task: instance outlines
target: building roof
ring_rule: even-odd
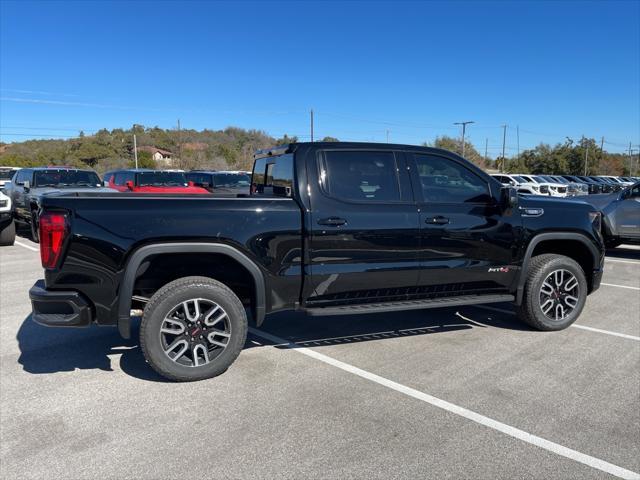
[[[157,147],[151,146],[140,146],[136,148],[139,151],[145,151],[149,152],[153,154],[155,153],[159,153],[163,155],[164,156],[169,156],[173,155],[173,153],[169,151]]]

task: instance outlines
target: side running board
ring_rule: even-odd
[[[373,303],[349,305],[309,308],[305,309],[306,313],[311,316],[360,314],[386,312],[434,308],[439,308],[488,303],[509,302],[513,302],[515,299],[514,295],[502,294],[486,294],[484,295],[469,295],[431,299],[398,301],[379,303]]]

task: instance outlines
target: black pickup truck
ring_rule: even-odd
[[[140,343],[148,363],[163,376],[180,382],[217,376],[231,365],[245,344],[249,318],[259,327],[268,313],[290,309],[322,316],[398,311],[507,301],[515,303],[520,320],[539,330],[560,330],[573,323],[582,311],[588,294],[599,288],[603,269],[604,253],[600,214],[591,206],[580,201],[519,197],[513,188],[506,188],[463,158],[444,150],[402,145],[354,143],[298,143],[256,153],[250,195],[234,198],[203,196],[113,194],[84,192],[52,194],[42,198],[40,223],[41,255],[46,277],[30,289],[34,321],[45,325],[84,327],[92,324],[117,326],[122,336],[129,338],[131,317],[141,314]]]

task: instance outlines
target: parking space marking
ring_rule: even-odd
[[[609,257],[605,257],[605,263],[607,262],[622,263],[635,264],[640,265],[640,261],[626,260],[622,260]]]
[[[266,332],[253,328],[249,328],[251,333],[264,339],[342,370],[416,399],[507,435],[559,455],[620,478],[640,480],[640,473],[634,472],[592,456],[585,454],[511,426],[455,404],[446,401],[372,373],[315,351],[307,347],[301,346]]]
[[[39,250],[39,249],[26,244],[21,243],[17,241],[15,241],[15,245],[18,245],[29,250],[38,252]]]
[[[612,331],[605,330],[573,323],[570,327],[576,328],[609,335],[628,339],[638,341],[640,341],[640,337],[621,333]],[[512,315],[515,315],[515,312],[504,309],[482,305],[473,305],[473,307],[481,309],[489,310]]]
[[[601,285],[612,287],[614,287],[628,289],[640,291],[640,287],[636,287],[630,286],[621,285],[606,283],[602,282]]]

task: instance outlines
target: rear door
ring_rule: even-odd
[[[30,221],[31,215],[30,206],[27,197],[27,193],[25,190],[25,181],[30,182],[30,188],[33,188],[33,170],[27,169],[20,169],[16,175],[11,192],[12,202],[15,216],[24,221]]]
[[[337,147],[320,151],[306,163],[310,185],[315,185],[311,196],[309,260],[311,274],[310,285],[306,288],[307,304],[330,304],[374,302],[408,298],[417,285],[419,266],[419,234],[418,215],[406,166],[402,153],[384,149],[341,149]]]
[[[617,205],[614,213],[619,235],[625,238],[640,239],[640,184],[636,184],[627,191],[623,192],[622,200]]]
[[[419,199],[421,238],[421,266],[419,278],[419,286],[425,293],[454,294],[503,292],[511,286],[517,271],[517,248],[521,231],[519,211],[504,212],[499,203],[500,191],[490,191],[497,186],[456,158],[443,155],[408,152],[407,154],[416,193]]]

